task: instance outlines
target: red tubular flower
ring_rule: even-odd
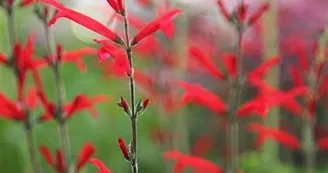
[[[26,117],[27,118],[25,114],[25,110],[24,110],[17,104],[9,99],[4,95],[1,92],[0,94],[0,116],[1,116],[10,120],[26,121]]]
[[[89,162],[96,166],[99,170],[99,172],[97,173],[114,173],[108,169],[103,163],[101,160],[94,158],[93,158],[89,160]]]
[[[94,104],[109,101],[109,97],[102,95],[96,96],[92,98],[90,98],[83,94],[76,96],[73,102],[65,104],[64,107],[64,114],[66,118],[70,118],[76,113],[83,110],[88,110],[93,117],[97,117],[98,115],[96,109],[94,108]],[[38,94],[40,99],[45,109],[46,113],[40,117],[40,121],[45,121],[53,119],[56,114],[56,109],[55,104],[52,103],[48,101],[43,91],[39,89]]]
[[[227,109],[227,105],[217,96],[213,93],[196,84],[190,84],[181,81],[176,83],[178,86],[183,88],[185,91],[184,95],[182,97],[182,101],[181,99],[182,104],[186,104],[190,102],[205,106],[211,110],[218,114],[223,114]]]
[[[151,101],[150,99],[145,99],[143,102],[143,110],[146,110],[148,106]]]
[[[117,0],[117,3],[120,11],[123,15],[125,13],[125,9],[123,0]]]
[[[52,155],[49,149],[48,148],[48,147],[42,145],[41,147],[40,145],[40,151],[43,156],[47,162],[50,166],[55,167],[56,163],[55,159]]]
[[[189,54],[198,62],[211,74],[215,77],[219,79],[224,79],[224,75],[223,74],[214,64],[200,49],[194,46],[191,46],[189,49]]]
[[[118,144],[125,159],[129,160],[129,151],[127,146],[124,140],[125,139],[119,138],[118,140]]]
[[[252,81],[253,85],[257,87],[259,90],[259,95],[255,98],[254,99],[247,102],[240,107],[239,107],[238,111],[238,115],[239,117],[243,117],[248,116],[255,113],[255,114],[259,114],[262,119],[266,118],[266,115],[269,109],[273,107],[280,106],[290,111],[296,115],[301,115],[303,108],[296,102],[294,98],[299,96],[303,96],[307,94],[308,92],[308,88],[304,86],[296,87],[286,92],[282,92],[266,84],[266,83],[259,79],[253,79]]]
[[[297,86],[304,86],[305,84],[303,80],[303,78],[300,71],[294,66],[290,66],[289,70],[293,80],[294,85]]]
[[[8,64],[8,61],[6,57],[3,53],[0,52],[0,64]]]
[[[118,13],[120,9],[119,8],[118,4],[116,0],[107,0],[108,4]]]
[[[301,44],[297,44],[299,45],[296,45],[296,47],[298,62],[302,70],[302,71],[307,72],[310,70],[310,66],[308,62],[305,50],[305,45]]]
[[[56,159],[53,157],[50,151],[46,146],[42,145],[41,147],[40,145],[40,151],[43,156],[49,165],[50,166],[55,170],[60,173],[64,173],[66,168],[66,165],[64,161],[63,154],[61,150],[56,150]],[[78,172],[82,169],[95,152],[96,152],[94,147],[93,144],[89,143],[86,143],[81,150],[77,160],[75,171]]]
[[[98,43],[102,44],[102,46],[98,51],[98,57],[100,62],[110,57],[111,57],[115,60],[114,61],[111,67],[117,76],[121,76],[130,73],[130,67],[127,55],[126,55],[125,51],[122,50],[118,48],[113,45],[109,44],[106,40],[94,40]]]
[[[123,109],[127,114],[131,114],[129,112],[129,106],[126,100],[125,100],[121,95],[120,100],[118,104],[119,106],[123,108]]]
[[[197,172],[203,172],[218,173],[222,173],[224,172],[220,167],[209,161],[199,157],[186,155],[183,154],[178,151],[173,151],[175,150],[171,151],[168,151],[164,153],[164,158],[168,159],[172,159],[177,161],[173,169],[174,169],[174,173],[179,173],[183,171],[186,166],[190,166],[192,168]]]
[[[252,25],[253,24],[261,18],[265,12],[269,10],[270,6],[270,4],[269,3],[265,3],[263,4],[262,4],[260,8],[251,16],[250,17],[248,21],[248,25]]]
[[[56,168],[55,168],[58,172],[63,173],[64,173],[66,168],[66,164],[64,160],[63,153],[62,151],[58,149],[57,151],[56,149],[56,153],[57,161]]]
[[[178,9],[174,9],[167,12],[167,13],[159,17],[150,23],[138,32],[138,33],[133,39],[131,43],[133,45],[137,44],[140,41],[146,37],[154,33],[160,29],[167,35],[169,36],[169,37],[173,35],[174,29],[175,29],[173,24],[172,21],[176,16],[182,12],[182,10]]]
[[[83,110],[88,110],[91,114],[93,117],[97,117],[99,115],[94,107],[94,104],[109,101],[109,97],[102,95],[96,96],[92,98],[90,98],[87,96],[83,94],[80,95],[76,96],[73,102],[65,105],[65,111],[67,118],[69,118],[73,116],[76,113]]]
[[[231,21],[231,16],[226,7],[222,1],[223,0],[218,0],[218,4],[217,2],[219,8],[221,11],[221,12],[225,18],[229,21]]]
[[[89,160],[94,154],[96,151],[95,147],[90,143],[88,143],[84,145],[78,157],[76,168],[76,172],[79,172]]]
[[[245,23],[246,17],[247,17],[248,5],[243,2],[244,3],[239,4],[238,8],[237,6],[237,10],[236,12],[237,18],[240,23]]]
[[[227,54],[223,56],[223,60],[225,65],[225,67],[227,71],[232,78],[236,78],[237,76],[237,66],[236,68],[237,62],[237,58],[235,54]]]
[[[328,75],[325,75],[322,80],[319,86],[318,91],[318,95],[321,96],[323,96],[326,92],[327,94],[328,88]]]
[[[47,4],[51,5],[59,11],[49,22],[49,26],[50,26],[56,22],[58,18],[67,18],[91,30],[99,34],[108,38],[114,42],[119,44],[123,44],[123,40],[116,34],[111,30],[99,22],[85,15],[65,7],[61,4],[54,0],[38,0],[40,1]]]
[[[251,83],[252,83],[252,79],[259,79],[263,77],[268,71],[271,68],[275,65],[281,62],[281,58],[277,57],[273,57],[271,58],[270,58],[262,63],[258,66],[252,71],[249,73],[247,78],[250,82]]]
[[[71,63],[69,62],[75,63],[79,70],[83,72],[84,72],[88,69],[87,68],[82,59],[82,57],[86,56],[95,55],[97,51],[96,50],[92,48],[86,47],[87,48],[82,48],[77,50],[62,52],[61,55],[62,59],[61,62],[66,63]],[[49,65],[47,61],[43,58],[38,58],[40,59],[35,60],[35,65],[38,69],[46,67]],[[53,58],[52,61],[55,61]]]
[[[301,145],[298,139],[293,135],[288,132],[279,129],[269,128],[271,127],[266,127],[261,124],[257,123],[249,123],[248,125],[248,129],[249,131],[258,133],[258,137],[256,141],[256,145],[257,147],[261,147],[265,141],[266,142],[268,139],[272,139],[274,140],[288,148],[292,150],[299,150],[301,147]]]

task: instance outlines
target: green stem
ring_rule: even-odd
[[[315,173],[316,157],[316,151],[314,135],[314,124],[311,120],[305,122],[305,125],[303,129],[303,148],[306,160],[306,172],[309,173]]]
[[[69,137],[68,128],[64,113],[63,106],[65,98],[64,86],[63,86],[61,73],[60,68],[60,62],[56,60],[53,59],[53,60],[52,64],[48,64],[52,67],[54,73],[57,95],[57,113],[56,117],[58,121],[59,127],[58,125],[59,131],[59,135],[61,143],[61,147],[64,157],[64,163],[66,163],[65,172],[65,173],[69,173],[70,161],[70,152]],[[51,45],[50,32],[49,28],[47,26],[47,22],[44,22],[45,33],[46,37],[46,44],[48,51],[48,55],[51,56],[53,55],[52,49]]]
[[[25,124],[25,131],[27,139],[28,149],[30,159],[33,172],[36,173],[42,173],[42,171],[40,163],[37,157],[37,153],[35,149],[35,145],[33,135],[32,126],[31,121],[30,123],[28,119],[27,122]],[[29,113],[26,114],[29,116]]]
[[[12,8],[13,7],[8,7],[7,11],[8,19],[8,32],[9,42],[10,46],[13,46],[9,49],[12,51],[13,51],[15,43],[15,35],[14,20],[14,12]]]
[[[131,146],[131,151],[130,149],[131,155],[131,162],[130,160],[131,168],[133,173],[138,173],[138,169],[137,152],[137,117],[135,105],[135,94],[136,96],[135,89],[134,71],[133,64],[133,60],[131,47],[129,35],[129,24],[127,18],[127,13],[125,12],[123,16],[124,18],[124,23],[126,42],[126,52],[128,57],[130,68],[129,78],[130,90],[131,111],[131,117],[130,115],[131,125],[131,131],[132,135]]]

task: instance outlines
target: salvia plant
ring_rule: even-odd
[[[85,171],[86,165],[91,164],[101,173],[112,173],[109,167],[116,167],[111,163],[105,163],[96,155],[104,151],[96,151],[96,145],[89,141],[80,146],[71,145],[69,122],[82,111],[86,111],[94,118],[101,116],[95,106],[113,104],[120,110],[120,114],[129,120],[129,127],[120,126],[121,129],[128,129],[130,138],[109,139],[117,144],[116,150],[121,152],[121,157],[131,168],[131,173],[146,172],[160,172],[162,168],[146,167],[146,148],[142,146],[140,131],[145,127],[140,127],[141,115],[155,118],[157,113],[165,127],[155,127],[148,131],[148,141],[152,140],[165,149],[162,154],[167,163],[159,165],[169,172],[223,173],[260,172],[256,170],[246,170],[241,158],[248,152],[244,150],[247,141],[243,135],[252,136],[251,143],[257,152],[268,140],[272,140],[286,149],[301,154],[304,159],[304,172],[317,173],[318,153],[328,149],[328,134],[324,133],[318,137],[317,132],[325,127],[320,125],[318,111],[326,107],[328,79],[325,69],[328,53],[325,29],[322,24],[311,43],[303,42],[297,38],[287,40],[282,50],[286,50],[296,58],[296,64],[288,65],[286,70],[292,84],[289,88],[283,90],[278,86],[270,84],[266,78],[274,68],[278,68],[285,60],[283,56],[278,54],[265,58],[259,65],[248,57],[259,54],[262,50],[259,43],[250,41],[247,35],[251,32],[258,33],[261,29],[261,20],[273,7],[274,2],[261,2],[256,8],[246,1],[240,0],[232,6],[228,4],[228,0],[214,0],[216,12],[213,16],[228,28],[231,38],[224,39],[225,48],[220,49],[217,40],[228,37],[209,22],[193,20],[188,8],[175,8],[175,4],[170,1],[136,0],[132,1],[120,0],[109,0],[103,1],[113,13],[109,19],[109,23],[116,21],[121,25],[121,29],[114,29],[76,10],[72,9],[58,0],[0,0],[0,8],[6,15],[8,44],[9,50],[5,53],[0,52],[0,64],[11,72],[15,79],[15,98],[4,92],[0,92],[0,114],[2,118],[13,121],[21,125],[25,133],[28,155],[27,159],[33,173],[45,173],[44,161],[53,172],[64,173],[77,173]],[[106,77],[122,78],[128,93],[118,93],[119,98],[112,98],[105,94],[91,95],[80,93],[70,100],[66,99],[66,87],[64,77],[72,75],[63,72],[63,65],[74,64],[80,72],[85,73],[89,64],[84,62],[84,57],[97,57],[96,61],[103,70]],[[51,28],[63,18],[69,20],[103,37],[93,40],[95,47],[84,47],[74,50],[66,50],[65,44],[57,42]],[[218,115],[202,126],[207,127],[214,122],[215,129],[209,134],[196,135],[196,141],[191,143],[193,134],[183,133],[189,129],[196,128],[198,134],[203,130],[199,127],[188,127],[192,112],[181,111],[192,105],[197,105],[207,108],[204,113]],[[19,11],[29,7],[41,26],[44,37],[39,39],[37,33],[31,33],[24,39],[18,39],[17,24],[15,18]],[[269,116],[281,116],[268,114],[274,108],[281,108],[280,114],[292,114],[301,130],[300,135],[280,126],[269,126],[264,123]],[[58,146],[56,150],[37,141],[39,136],[34,133],[37,125],[54,122],[58,128]],[[41,72],[48,68],[52,74],[50,81],[55,90],[55,99],[47,89]],[[132,10],[136,6],[155,16],[149,21],[142,17],[134,14]],[[212,30],[211,39],[197,38],[197,32],[187,27],[195,28],[200,27],[205,36],[207,29]],[[37,57],[37,40],[43,39],[45,51]],[[158,112],[146,111],[151,103],[158,108]],[[205,82],[198,79],[211,79],[210,83],[220,87],[207,86]],[[136,64],[145,63],[151,65],[137,69]],[[207,154],[216,155],[219,159],[206,158]],[[182,149],[175,143],[189,144]],[[215,153],[219,143],[221,153]],[[124,136],[123,132],[118,130],[118,136]],[[224,139],[219,138],[219,133],[223,133]],[[191,22],[180,25],[183,20]],[[77,155],[73,154],[76,149],[80,150]],[[41,105],[42,114],[36,114],[40,109]],[[253,89],[256,94],[248,94]],[[87,130],[81,126],[80,131]],[[151,159],[160,162],[156,157]],[[105,153],[110,157],[111,153]]]

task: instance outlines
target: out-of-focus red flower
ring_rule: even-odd
[[[36,91],[34,88],[30,88],[28,91],[27,95],[23,101],[24,102],[18,102],[16,103],[5,96],[4,94],[0,93],[0,116],[1,116],[7,119],[12,120],[23,121],[23,122],[27,120],[27,116],[26,111],[29,110],[29,111],[35,108],[36,107],[38,102],[37,103]]]
[[[153,5],[153,1],[151,0],[135,0],[137,4],[138,4],[143,7],[151,7]]]
[[[236,19],[239,23],[240,24],[244,24],[251,25],[255,23],[259,20],[259,18],[263,16],[264,12],[268,11],[269,7],[270,9],[270,5],[269,3],[265,3],[261,5],[261,6],[254,14],[250,15],[248,13],[248,4],[247,4],[244,2],[243,2],[239,4],[238,5],[233,12],[229,12],[224,3],[223,0],[218,0],[218,6],[222,14],[229,22],[233,22],[233,19]]]
[[[152,98],[152,102],[153,101],[159,105],[167,114],[164,115],[171,115],[167,113],[169,113],[180,108],[181,105],[179,105],[178,97],[177,93],[175,89],[175,85],[173,84],[173,80],[168,76],[160,77],[155,75],[151,76],[140,71],[136,69],[134,73],[134,77],[137,85],[141,87],[143,93],[148,97]]]
[[[88,69],[82,59],[83,56],[87,56],[94,55],[96,54],[96,50],[92,48],[88,48],[88,47],[86,48],[82,48],[77,50],[62,52],[61,55],[61,62],[66,63],[66,62],[69,63],[71,62],[76,64],[76,65],[80,71],[84,72]],[[39,58],[35,60],[35,66],[40,69],[41,68],[47,67],[49,65],[48,61],[51,60],[49,61],[54,62],[58,60],[51,58],[48,57],[48,60],[46,60],[43,58]],[[52,56],[50,57],[54,57],[56,56]]]
[[[63,108],[65,118],[70,118],[76,113],[83,110],[88,110],[94,118],[98,116],[96,109],[93,106],[98,103],[104,102],[109,100],[108,96],[101,95],[90,98],[87,96],[83,94],[76,96],[73,102],[65,104]],[[43,91],[39,89],[38,94],[39,97],[43,105],[46,112],[45,114],[40,117],[40,121],[45,121],[53,119],[57,115],[56,110],[55,104],[48,101]]]
[[[209,58],[210,57],[207,57],[203,51],[195,46],[191,46],[189,49],[189,54],[190,52],[191,57],[195,58],[195,60],[201,64],[207,71],[215,77],[219,79],[224,79],[224,75],[223,74],[215,65]]]
[[[258,80],[256,79],[261,79],[270,69],[271,68],[275,65],[276,65],[281,62],[281,58],[277,57],[272,57],[267,60],[263,62],[253,70],[247,75],[247,79],[250,84],[252,84],[253,79]]]
[[[58,11],[54,17],[49,21],[49,26],[50,26],[56,22],[58,18],[67,18],[101,35],[108,38],[114,42],[121,44],[123,43],[123,40],[115,33],[107,27],[99,22],[83,14],[67,8],[58,2],[54,0],[38,0],[42,2],[50,5],[57,9]]]
[[[249,114],[250,113],[255,113],[255,112],[260,114],[262,118],[266,118],[267,109],[276,106],[280,106],[285,108],[290,111],[296,115],[300,116],[303,109],[302,108],[295,99],[295,97],[301,96],[305,96],[308,92],[308,88],[304,86],[296,87],[286,92],[282,92],[270,86],[263,81],[259,79],[257,80],[253,79],[252,81],[253,85],[257,87],[259,89],[259,93],[257,97],[241,106],[238,111],[239,116],[244,116]]]
[[[317,143],[318,146],[318,149],[322,151],[324,150],[328,150],[328,137],[322,137],[324,138],[320,138],[318,141],[318,145]]]
[[[225,54],[223,57],[224,64],[227,71],[230,76],[235,79],[237,76],[237,58],[235,54]]]
[[[227,105],[217,96],[213,93],[209,91],[197,84],[190,84],[185,82],[179,81],[181,82],[177,82],[177,85],[185,90],[185,92],[182,97],[181,102],[183,105],[191,102],[208,107],[211,110],[220,115],[221,115],[226,112],[227,108]]]
[[[0,63],[3,64],[8,65],[14,69],[15,71],[18,83],[17,97],[20,102],[23,100],[23,95],[24,87],[27,75],[27,74],[30,70],[33,74],[33,78],[39,78],[37,70],[37,68],[35,60],[33,60],[34,46],[34,36],[30,35],[27,40],[26,47],[24,47],[17,41],[14,46],[13,55],[13,61],[9,60],[3,53],[0,53]],[[38,79],[34,80],[38,81]]]
[[[89,162],[96,166],[99,170],[99,172],[97,173],[114,173],[108,169],[103,163],[101,160],[94,158],[93,158],[89,160]]]
[[[204,135],[200,137],[199,137],[193,145],[191,149],[191,151],[192,155],[200,157],[204,157],[214,146],[214,142],[212,137],[209,135]]]
[[[172,21],[176,16],[182,12],[182,10],[178,9],[174,9],[167,12],[167,13],[161,16],[156,19],[140,30],[136,36],[133,39],[131,43],[133,45],[137,44],[140,41],[150,35],[154,33],[160,29],[169,37],[172,37],[175,29],[175,27]]]
[[[249,17],[248,24],[251,25],[258,21],[260,17],[262,17],[265,12],[269,10],[270,6],[270,4],[269,3],[265,3],[263,4],[262,4],[260,8],[253,14]]]
[[[293,135],[285,131],[278,129],[267,127],[264,126],[264,125],[257,123],[249,123],[248,125],[248,129],[249,131],[258,133],[258,135],[255,143],[257,147],[261,147],[267,140],[272,139],[276,141],[282,145],[292,150],[299,150],[301,147],[301,145],[298,139]]]
[[[22,0],[20,4],[20,6],[25,7],[30,5],[34,3],[36,1],[34,0]]]
[[[56,150],[56,159],[53,157],[50,151],[47,146],[42,145],[40,148],[40,151],[43,156],[47,162],[49,166],[50,166],[55,170],[60,173],[64,173],[66,168],[66,165],[64,161],[63,155],[61,150]],[[86,143],[81,150],[79,155],[78,156],[76,164],[75,171],[78,172],[83,168],[88,161],[94,154],[96,151],[95,147],[90,143]]]
[[[167,159],[177,160],[176,161],[176,163],[173,169],[174,173],[178,173],[183,171],[185,167],[189,166],[190,167],[197,172],[219,173],[223,173],[224,172],[220,167],[213,163],[200,157],[192,156],[183,154],[178,151],[173,151],[168,151],[164,153],[164,157]]]

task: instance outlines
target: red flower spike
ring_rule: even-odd
[[[107,0],[108,4],[117,12],[119,12],[119,7],[117,2],[115,1],[117,0]]]
[[[161,16],[156,19],[140,30],[136,36],[133,39],[131,43],[133,45],[137,44],[140,41],[146,37],[154,33],[160,29],[167,35],[170,36],[172,36],[174,31],[174,26],[172,22],[172,21],[176,16],[182,12],[182,10],[178,9],[174,9],[167,12],[167,13]]]
[[[224,55],[223,60],[227,71],[232,78],[236,78],[237,76],[237,66],[236,68],[237,62],[237,58],[235,54],[226,54],[228,55]]]
[[[151,101],[150,99],[147,99],[143,101],[143,110],[146,110],[148,106]]]
[[[266,127],[258,123],[249,123],[248,128],[249,131],[256,132],[258,133],[258,137],[256,141],[257,148],[258,147],[260,147],[263,143],[269,139],[273,139],[283,145],[292,150],[299,150],[301,146],[301,145],[298,139],[293,135],[285,131],[278,129],[277,129]]]
[[[324,137],[320,139],[319,138],[318,144],[317,144],[320,151],[323,151],[328,150],[328,137]]]
[[[218,0],[218,6],[221,11],[221,12],[225,18],[229,21],[231,21],[231,16],[226,7],[222,1],[223,0]]]
[[[297,52],[296,52],[297,54],[298,62],[300,66],[302,69],[302,71],[307,72],[309,71],[310,66],[307,59],[304,45],[297,45]]]
[[[97,173],[114,173],[108,169],[102,162],[101,160],[94,158],[93,158],[89,160],[89,162],[96,166],[100,171]]]
[[[96,151],[95,146],[94,148],[93,144],[89,143],[87,144],[85,144],[81,151],[79,156],[78,159],[76,168],[76,172],[79,172],[81,169],[88,161]]]
[[[303,86],[305,85],[303,79],[303,78],[299,70],[294,66],[290,66],[289,70],[293,80],[294,85],[297,86]]]
[[[224,171],[218,166],[211,162],[200,157],[185,155],[181,153],[178,151],[168,151],[164,153],[164,158],[168,159],[172,159],[177,161],[176,165],[174,167],[174,173],[179,173],[183,171],[183,170],[186,166],[190,166],[190,167],[197,172],[202,172],[219,173],[223,173]]]
[[[248,21],[248,25],[251,25],[255,23],[260,19],[258,18],[261,18],[265,12],[269,10],[270,6],[270,4],[268,3],[264,3],[264,5],[263,3],[259,9],[258,9],[256,13],[255,13],[251,16],[250,17]]]
[[[224,113],[227,109],[227,105],[217,96],[213,93],[196,84],[190,84],[185,82],[179,81],[181,82],[177,82],[177,85],[183,88],[185,91],[184,95],[182,97],[181,102],[182,104],[186,104],[192,102],[201,105],[205,106],[219,115]]]
[[[119,138],[118,140],[118,144],[125,159],[129,160],[129,151],[127,146],[124,140],[125,139]]]
[[[50,26],[56,22],[58,18],[67,18],[91,30],[99,34],[108,38],[114,42],[119,44],[123,44],[124,43],[122,39],[116,34],[105,26],[99,22],[85,15],[65,7],[61,4],[54,0],[38,0],[40,1],[47,4],[51,5],[59,11],[49,22],[49,26]]]
[[[194,46],[191,46],[189,49],[189,54],[191,54],[195,59],[198,62],[203,66],[205,67],[205,69],[215,77],[219,79],[224,79],[224,75],[223,74],[214,64],[200,49]]]
[[[49,165],[53,167],[55,166],[56,162],[52,155],[51,154],[51,153],[47,147],[42,145],[40,148],[40,151],[43,156]]]

